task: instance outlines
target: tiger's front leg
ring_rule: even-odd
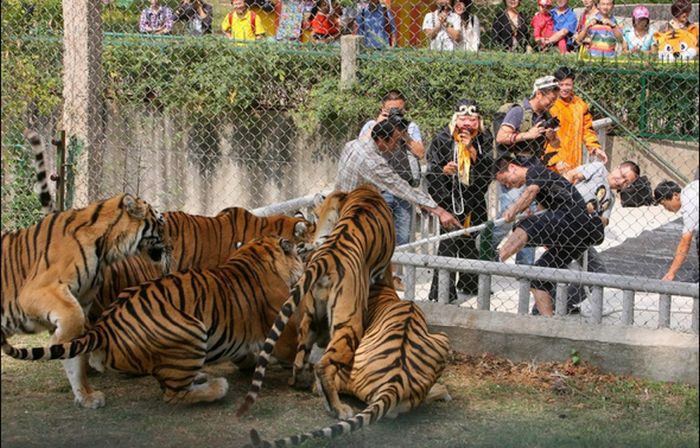
[[[68,342],[82,335],[85,330],[85,315],[81,306],[66,286],[61,288],[47,288],[39,290],[29,290],[27,295],[23,294],[20,300],[28,304],[25,308],[30,315],[43,317],[48,314],[51,322],[57,328],[50,339],[50,344],[56,344]],[[74,394],[76,403],[85,408],[96,409],[105,405],[105,398],[103,393],[92,388],[87,381],[88,361],[88,356],[82,355],[71,359],[63,360],[62,363]],[[37,297],[41,299],[30,301],[28,299]]]

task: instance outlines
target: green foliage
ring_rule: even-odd
[[[19,143],[4,145],[4,162],[9,178],[11,187],[2,189],[3,211],[1,218],[1,228],[5,231],[27,227],[35,223],[42,216],[38,196],[33,190],[34,182],[34,169],[32,163],[32,152]]]

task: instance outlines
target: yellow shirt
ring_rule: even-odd
[[[557,133],[561,143],[558,149],[547,145],[545,152],[548,153],[558,151],[552,158],[549,164],[555,167],[557,172],[563,172],[580,166],[583,162],[583,145],[590,152],[601,147],[597,138],[597,134],[592,128],[592,117],[589,111],[588,104],[576,94],[570,102],[564,101],[559,97],[549,111],[551,115],[558,118],[560,122],[560,127]]]
[[[251,11],[249,9],[242,17],[233,11],[226,15],[222,23],[221,28],[224,33],[229,33],[230,37],[235,40],[248,41],[256,40],[256,36],[265,35],[265,30],[259,16],[255,14],[254,22],[255,26],[253,30],[251,18]]]

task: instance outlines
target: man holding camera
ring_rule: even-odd
[[[428,169],[426,177],[429,194],[438,204],[453,214],[467,227],[481,224],[487,220],[486,194],[492,178],[493,159],[491,154],[493,143],[492,136],[484,127],[478,103],[472,100],[464,99],[458,102],[449,125],[438,133],[432,141],[428,153]],[[468,259],[479,259],[479,252],[474,234],[457,237],[439,242],[438,255]],[[455,273],[451,271],[449,286],[449,303],[457,299],[457,290],[468,295],[476,294],[478,289],[478,274],[459,273],[459,280],[455,286]],[[435,269],[429,296],[430,300],[436,301],[438,293],[438,271]],[[447,233],[448,229],[441,227],[441,233]]]
[[[184,22],[189,33],[195,35],[211,34],[212,30],[212,25],[213,9],[212,5],[207,3],[202,0],[182,0],[175,12],[175,20]]]
[[[548,111],[559,96],[559,84],[553,76],[544,76],[534,81],[532,97],[523,100],[521,104],[512,105],[506,113],[498,129],[496,138],[498,154],[509,153],[521,159],[543,159],[546,144],[555,149],[559,147],[559,141],[556,131],[559,123],[549,115]],[[511,188],[501,183],[499,198],[499,218],[523,192],[524,188]],[[524,248],[515,258],[518,264],[534,264],[535,247]],[[498,244],[508,230],[505,226],[498,226],[494,232],[494,245]],[[534,205],[530,209],[534,211]]]
[[[456,229],[461,227],[460,222],[452,215],[440,206],[426,193],[413,187],[396,173],[381,154],[397,150],[399,141],[407,138],[406,133],[409,123],[404,117],[392,116],[374,125],[371,131],[370,138],[361,138],[348,142],[345,146],[340,156],[335,189],[343,191],[350,191],[365,183],[371,183],[382,191],[421,207],[439,218],[441,225],[449,229]]]
[[[590,113],[588,104],[574,93],[575,72],[566,66],[558,67],[554,75],[560,87],[559,97],[550,109],[550,114],[559,119],[560,125],[557,133],[560,143],[558,148],[547,145],[545,152],[553,155],[549,163],[558,173],[562,174],[578,167],[584,162],[582,148],[585,147],[593,159],[597,159],[604,163],[608,160],[606,153],[601,147],[595,131],[592,127],[593,121]]]
[[[422,28],[426,35],[431,40],[429,48],[432,50],[445,51],[453,51],[457,42],[459,42],[461,37],[461,19],[456,13],[452,12],[452,8],[449,0],[437,0],[437,5],[436,10],[427,14],[424,19]]]

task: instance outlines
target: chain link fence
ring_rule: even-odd
[[[586,269],[601,260],[608,274],[628,276],[631,286],[641,279],[659,279],[667,272],[683,229],[680,215],[651,204],[651,189],[665,179],[684,187],[696,178],[698,165],[698,62],[659,60],[658,54],[622,53],[613,58],[591,58],[585,49],[561,54],[558,44],[545,45],[530,23],[537,10],[535,2],[374,1],[367,3],[348,1],[225,1],[55,0],[33,1],[3,0],[2,11],[2,232],[32,225],[40,216],[30,149],[21,134],[25,127],[37,128],[47,145],[49,172],[59,174],[64,207],[74,207],[123,191],[140,195],[161,209],[211,215],[230,205],[252,209],[334,188],[339,156],[346,142],[357,138],[366,121],[381,118],[383,97],[393,89],[404,93],[406,117],[417,125],[425,152],[419,162],[422,174],[420,188],[437,199],[438,189],[450,192],[444,207],[471,227],[500,218],[504,199],[490,169],[478,169],[469,180],[441,172],[447,160],[466,166],[453,141],[440,145],[457,134],[447,131],[459,99],[477,100],[485,132],[499,136],[492,123],[505,103],[520,103],[531,96],[534,81],[565,65],[576,72],[574,92],[588,104],[596,129],[587,149],[599,147],[608,159],[604,166],[611,175],[626,159],[636,162],[643,177],[611,196],[616,198],[597,254],[579,258]],[[478,279],[467,274],[449,297],[449,285],[430,269],[416,269],[414,299],[428,300],[432,286],[462,306],[477,308]],[[469,266],[469,259],[495,260],[500,226],[458,240],[453,266]],[[519,305],[519,280],[509,275],[491,278],[490,310],[516,312]],[[658,326],[659,299],[657,294],[637,293],[633,315],[635,325]],[[558,169],[575,173],[577,164],[600,158],[582,147],[578,123],[560,128],[559,140],[579,149],[573,163]],[[685,331],[691,329],[692,297],[672,297],[669,327]],[[628,323],[621,290],[606,289],[603,308],[604,322]],[[440,234],[439,224],[414,208],[410,241]],[[697,252],[694,245],[675,280],[697,283]],[[647,5],[653,30],[661,28],[670,18],[668,4]],[[500,154],[490,142],[471,154],[473,167],[484,157],[492,161]],[[632,4],[614,7],[620,30],[631,26]],[[542,240],[535,249],[535,260],[548,248],[566,243]],[[591,291],[583,291],[580,313],[589,314]],[[459,184],[475,185],[452,203],[452,193]],[[598,185],[591,185],[596,211],[602,213],[604,198],[595,196]],[[581,23],[582,3],[570,2],[577,23]],[[430,244],[418,252],[438,255],[438,247]],[[437,31],[433,25],[443,10],[444,26]],[[693,5],[690,20],[697,21],[697,5]],[[468,205],[466,211],[454,210],[460,201]],[[58,158],[51,142],[65,151]],[[522,27],[512,26],[517,11]],[[589,232],[569,229],[573,236]]]

